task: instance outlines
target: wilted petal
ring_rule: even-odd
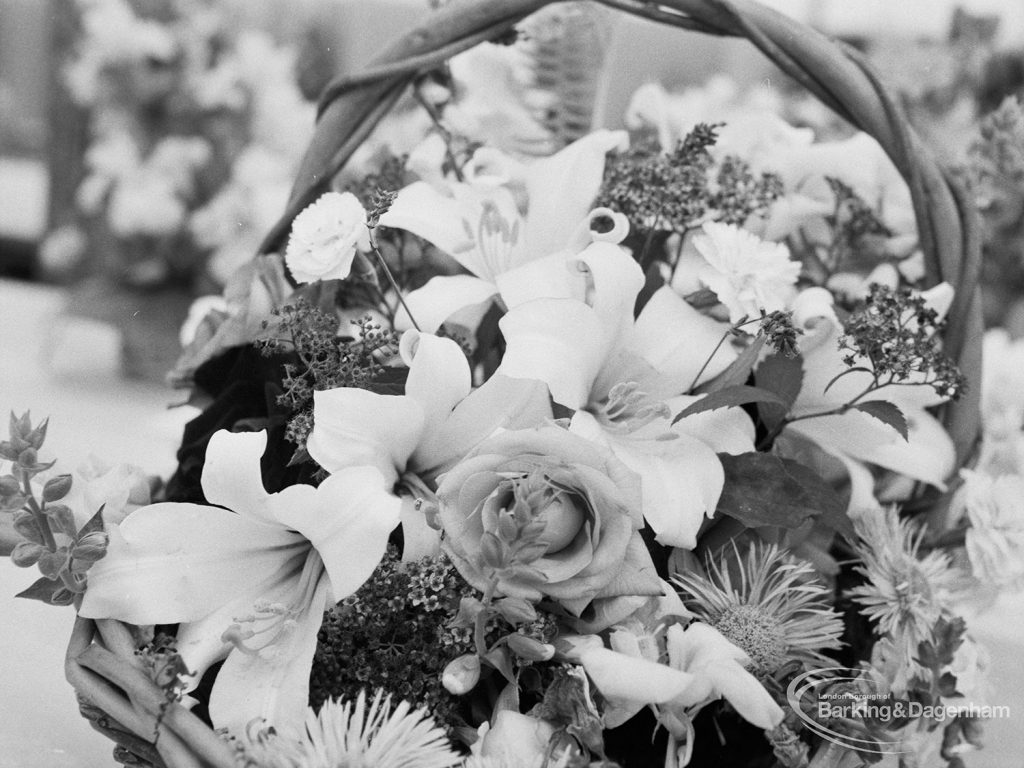
[[[453,314],[467,307],[482,303],[495,296],[497,289],[495,285],[475,277],[467,275],[435,276],[422,287],[404,295],[406,307],[399,307],[394,321],[397,328],[411,328],[410,313],[423,333],[434,334]]]
[[[685,393],[694,385],[707,381],[720,374],[737,356],[727,341],[715,350],[729,329],[728,324],[716,321],[700,313],[668,287],[662,287],[652,296],[639,315],[631,333],[627,337],[626,345],[650,363],[662,376],[666,391],[657,393],[661,396]],[[706,361],[710,361],[698,378],[698,374]]]
[[[597,130],[574,142],[559,152],[547,158],[541,159],[527,166],[525,181],[529,203],[526,238],[527,253],[536,256],[552,253],[563,248],[566,242],[566,227],[584,219],[593,206],[603,178],[606,154],[614,149],[625,149],[628,145],[628,135],[623,131]]]
[[[555,401],[570,408],[579,409],[588,402],[591,387],[608,353],[608,344],[597,316],[591,308],[584,303],[570,299],[539,299],[520,306],[506,314],[499,324],[508,346],[497,373],[514,378],[536,379],[546,383]]]
[[[220,508],[178,503],[160,503],[134,511],[115,529],[111,529],[107,555],[92,566],[80,614],[89,618],[113,618],[139,625],[166,624],[198,620],[252,589],[252,585],[264,582],[269,574],[287,573],[296,558],[304,558],[310,545],[301,535],[277,525],[264,524]]]
[[[314,392],[314,427],[307,441],[307,449],[311,457],[326,470],[332,473],[351,466],[374,466],[393,484],[398,476],[397,468],[404,468],[421,437],[425,422],[424,408],[410,396],[383,395],[356,388],[344,387]]]

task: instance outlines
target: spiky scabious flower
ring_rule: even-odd
[[[931,640],[933,629],[941,617],[949,615],[949,598],[958,587],[959,577],[948,554],[932,551],[922,556],[919,552],[924,529],[900,517],[895,507],[866,511],[853,522],[860,541],[856,548],[862,564],[855,568],[867,582],[848,591],[847,595],[863,607],[863,614],[876,625],[876,633],[881,636],[888,636],[908,661],[916,656],[919,643]]]
[[[460,764],[462,759],[452,748],[443,730],[438,728],[427,711],[414,708],[404,700],[392,709],[391,698],[378,689],[370,702],[362,690],[354,701],[334,700],[327,702],[318,714],[308,709],[303,737],[297,740],[278,734],[271,728],[251,728],[243,738],[233,740],[239,752],[239,764],[245,768],[449,768]]]
[[[843,626],[841,617],[830,605],[831,591],[816,577],[816,573],[809,563],[795,559],[774,545],[753,544],[743,558],[734,546],[732,553],[724,552],[718,562],[708,558],[706,578],[694,573],[677,573],[672,581],[684,590],[683,600],[695,616],[711,625],[729,640],[746,652],[751,660],[751,671],[758,676],[769,676],[790,662],[812,665],[829,665],[833,663],[822,651],[839,648]]]

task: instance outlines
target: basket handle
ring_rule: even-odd
[[[753,0],[597,0],[602,4],[655,21],[707,34],[746,37],[774,63],[842,117],[877,140],[908,183],[930,284],[948,281],[957,289],[945,337],[946,349],[968,376],[976,378],[980,370],[982,325],[980,294],[977,287],[981,258],[978,216],[960,184],[941,168],[908,123],[905,112],[861,53]],[[477,43],[504,35],[525,17],[549,4],[553,0],[453,0],[393,44],[362,73],[333,80],[324,91],[316,131],[300,167],[286,210],[262,243],[260,253],[268,253],[281,247],[294,217],[328,187],[350,156],[417,77]],[[946,405],[942,418],[954,441],[961,465],[974,451],[980,432],[980,386],[971,386],[960,401]]]

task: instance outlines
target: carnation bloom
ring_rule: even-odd
[[[691,718],[707,703],[724,697],[749,723],[766,730],[776,727],[782,721],[783,712],[762,685],[745,667],[750,661],[746,654],[709,625],[695,621],[685,629],[679,624],[670,625],[665,634],[663,655],[656,649],[654,659],[645,655],[641,646],[621,639],[616,644],[613,632],[613,646],[622,650],[610,650],[597,643],[579,652],[579,660],[601,694],[612,704],[634,708],[651,705],[670,735],[669,754],[672,765],[687,764],[685,754],[693,746]],[[683,754],[682,759],[677,758],[676,750]]]
[[[707,264],[699,270],[699,278],[718,298],[728,308],[731,322],[735,323],[746,317],[757,317],[761,309],[767,312],[785,309],[793,295],[801,267],[799,262],[790,260],[788,248],[783,244],[763,241],[755,235],[735,225],[711,222],[703,225],[702,232],[694,238],[694,245]]]
[[[606,447],[642,478],[643,515],[663,544],[692,548],[704,516],[715,510],[725,479],[717,452],[740,453],[753,450],[753,425],[742,409],[732,408],[696,414],[671,425],[670,417],[699,399],[684,393],[722,372],[736,356],[728,344],[720,344],[729,327],[703,315],[667,287],[657,290],[634,320],[634,305],[645,280],[641,268],[620,246],[599,239],[577,255],[543,263],[546,271],[537,275],[550,294],[515,306],[501,319],[500,326],[507,345],[498,373],[511,377],[539,379],[548,385],[554,401],[574,411],[571,430]]]
[[[964,482],[954,498],[952,514],[956,517],[966,516],[970,524],[966,532],[965,545],[973,576],[985,587],[1000,589],[1008,588],[1018,590],[1024,587],[1024,478],[1020,475],[1008,475],[992,478],[975,471],[965,469],[960,471]]]
[[[625,144],[625,133],[602,130],[589,134],[552,156],[523,164],[495,150],[480,150],[474,158],[474,177],[468,182],[443,181],[436,186],[420,180],[403,189],[380,221],[381,225],[406,230],[424,238],[449,255],[472,275],[437,276],[405,298],[421,329],[432,333],[458,309],[487,302],[500,293],[507,307],[544,291],[543,276],[530,268],[532,262],[579,249],[587,242],[578,240],[589,228],[589,214],[602,181],[605,153]]]
[[[805,561],[797,561],[775,546],[752,545],[744,560],[735,549],[733,558],[727,558],[727,549],[717,564],[709,559],[707,578],[693,572],[680,572],[672,580],[689,595],[685,602],[694,615],[717,629],[728,639],[746,652],[751,660],[751,671],[760,676],[771,675],[791,661],[822,667],[834,664],[820,651],[842,647],[839,638],[843,632],[842,617],[828,604],[832,593],[817,578],[813,567]]]
[[[452,749],[445,733],[424,709],[415,709],[405,700],[392,709],[391,699],[379,689],[369,703],[365,692],[361,692],[355,701],[329,700],[318,713],[307,709],[303,735],[299,739],[280,734],[273,728],[249,728],[233,738],[247,762],[262,768],[333,768],[365,766],[369,768],[452,768],[462,764],[462,757]]]
[[[444,545],[457,569],[472,586],[484,592],[495,578],[499,594],[534,600],[549,597],[579,618],[595,599],[660,594],[661,585],[639,533],[641,522],[639,478],[608,451],[553,424],[539,429],[506,431],[486,440],[442,478],[438,490],[441,521],[446,534]],[[595,610],[584,618],[596,618]]]
[[[307,705],[310,669],[325,605],[353,593],[370,575],[384,554],[389,534],[399,523],[399,501],[383,491],[379,473],[371,467],[358,467],[333,475],[318,487],[297,484],[270,495],[263,488],[259,461],[266,447],[266,432],[237,434],[219,431],[210,440],[202,476],[203,495],[216,507],[182,503],[157,503],[134,511],[112,530],[106,556],[92,567],[80,614],[89,618],[111,618],[139,625],[180,624],[176,645],[187,667],[196,674],[189,684],[193,688],[209,666],[225,656],[210,697],[210,715],[215,726],[240,728],[257,716],[286,731],[297,730]]]
[[[896,429],[861,411],[851,410],[845,413],[805,418],[788,425],[776,444],[784,451],[796,450],[799,442],[808,441],[840,462],[849,474],[851,489],[849,508],[852,513],[878,506],[874,494],[874,478],[865,464],[874,465],[942,489],[955,464],[955,451],[951,438],[938,420],[924,409],[945,401],[931,385],[911,383],[923,380],[923,373],[903,384],[887,385],[872,392],[865,400],[883,400],[897,406],[907,419],[910,440],[904,438]],[[802,417],[838,408],[862,394],[874,379],[868,370],[849,370],[857,367],[870,369],[870,362],[857,356],[852,367],[846,363],[838,341],[844,329],[836,314],[831,294],[822,287],[803,290],[793,303],[793,323],[804,330],[797,343],[803,359],[803,381],[791,412],[791,416]],[[923,293],[927,303],[943,317],[952,299],[952,290],[947,283]]]
[[[352,193],[329,192],[323,195],[303,210],[294,220],[285,253],[285,261],[295,280],[302,284],[320,280],[343,279],[349,275],[357,249],[365,251],[370,247],[366,210]]]

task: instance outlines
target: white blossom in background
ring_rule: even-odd
[[[357,250],[368,251],[370,246],[366,210],[352,193],[328,192],[304,209],[294,220],[285,253],[285,262],[295,280],[301,283],[310,283],[318,280],[343,279],[348,276]]]
[[[757,317],[762,309],[768,312],[785,309],[795,295],[795,285],[801,269],[799,262],[792,261],[786,245],[762,240],[755,235],[734,225],[711,222],[703,225],[701,233],[694,238],[694,246],[706,262],[698,271],[699,278],[729,310],[730,320],[734,323],[745,317]]]
[[[966,532],[965,547],[973,576],[986,588],[1021,590],[1024,586],[1024,475],[1004,475],[993,478],[976,471],[964,469],[960,472],[964,482],[953,501],[953,513],[955,517],[965,516],[970,524]]]

